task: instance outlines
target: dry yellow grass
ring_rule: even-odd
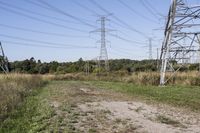
[[[43,77],[44,79],[53,80],[82,80],[107,81],[115,81],[133,83],[139,85],[159,85],[160,75],[160,73],[158,72],[141,72],[137,73],[134,73],[130,75],[128,74],[113,73],[107,74],[103,74],[100,76],[96,76],[95,74],[91,74],[87,76],[83,73],[76,73],[60,75],[44,75]],[[175,77],[171,78],[168,82],[167,84],[170,85],[175,85],[194,86],[200,86],[200,73],[196,71],[191,71],[193,72],[180,72],[175,75]],[[170,73],[166,74],[166,76],[167,80],[170,76]]]
[[[41,76],[35,75],[17,74],[9,74],[7,75],[0,75],[0,120],[7,115],[7,113],[14,109],[16,106],[20,104],[23,100],[32,90],[42,86],[45,83]]]
[[[200,73],[198,72],[192,71],[194,72],[180,72],[175,75],[175,77],[174,77],[169,80],[167,84],[170,85],[180,85],[191,86],[189,85],[195,86],[199,86],[200,84]],[[148,72],[150,73],[144,72],[140,72],[142,73],[135,73],[130,76],[124,78],[125,81],[128,82],[132,82],[136,84],[143,85],[158,85],[159,83],[160,77],[160,73],[158,72]],[[168,79],[171,75],[172,74],[168,73],[166,75],[166,79]]]

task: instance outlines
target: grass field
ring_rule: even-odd
[[[110,123],[105,122],[108,114],[109,116],[113,109],[109,110],[105,109],[95,112],[91,118],[77,107],[82,104],[93,103],[95,104],[87,106],[94,106],[98,101],[101,106],[104,106],[104,101],[108,101],[112,103],[110,106],[114,104],[116,106],[120,105],[125,106],[127,101],[139,101],[146,106],[146,104],[160,105],[166,105],[172,107],[183,110],[187,110],[195,113],[200,113],[200,86],[193,86],[185,84],[180,86],[174,85],[173,86],[161,87],[150,85],[140,85],[150,77],[144,79],[145,74],[137,75],[141,78],[136,81],[134,76],[134,82],[125,81],[125,79],[117,80],[110,79],[106,81],[107,77],[105,77],[99,81],[97,79],[89,80],[93,77],[87,77],[67,75],[60,76],[48,75],[30,75],[12,74],[10,75],[1,75],[0,78],[0,123],[0,133],[20,132],[24,133],[29,132],[82,132],[82,130],[87,132],[96,132],[113,131],[107,125],[112,125],[117,126],[118,123],[127,123],[127,121],[117,117],[114,121],[109,121]],[[154,120],[163,123],[178,125],[184,127],[181,121],[181,119],[177,121],[164,114],[160,114],[154,118],[153,114],[149,114]],[[117,131],[128,131],[137,128],[129,123],[124,130],[121,126]],[[136,107],[135,112],[139,113],[143,110],[143,106],[139,106],[135,103],[132,104]],[[103,130],[90,127],[99,124],[108,128]],[[79,123],[78,121],[82,121],[85,117],[90,120],[87,122],[83,122]],[[76,123],[80,124],[87,128],[83,129]],[[182,79],[185,79],[186,75],[182,74]],[[155,80],[155,77],[151,82]],[[126,114],[131,112],[125,112]],[[179,82],[180,80],[175,81]],[[147,109],[151,107],[147,107]]]

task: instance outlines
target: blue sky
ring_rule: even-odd
[[[99,17],[96,12],[101,15],[108,15],[106,13],[90,2],[90,0],[43,0],[80,20],[73,19],[64,15],[51,10],[46,10],[47,6],[44,5],[36,0],[5,0],[0,0],[0,14],[1,18],[0,27],[0,37],[4,50],[10,61],[26,59],[32,57],[47,62],[55,60],[60,62],[67,61],[76,61],[81,57],[84,59],[92,59],[100,55],[100,44],[95,42],[100,39],[100,33],[89,33],[97,28],[91,27],[84,23],[88,23],[97,27],[98,29],[100,27],[100,23],[96,21]],[[134,10],[129,9],[117,0],[93,0],[114,15],[108,17],[109,21],[106,22],[106,28],[114,30],[111,33],[131,41],[124,41],[107,34],[106,39],[111,43],[107,43],[108,56],[112,59],[128,58],[129,59],[148,59],[148,39],[153,37],[153,57],[156,58],[156,49],[161,47],[161,43],[163,38],[163,30],[165,23],[165,18],[168,12],[171,0],[142,0],[147,4],[143,4],[141,0],[120,0]],[[50,35],[21,30],[14,28],[8,28],[8,26],[33,30],[48,33],[55,33],[60,35]],[[95,13],[87,10],[76,4],[78,3],[90,9],[95,11]],[[29,2],[31,1],[39,4],[46,8],[42,8]],[[123,25],[114,18],[118,18],[122,21],[128,25]],[[138,31],[143,33],[143,35],[137,33],[130,29],[130,27]],[[190,0],[191,3],[199,3],[198,0]],[[44,15],[51,17],[58,18],[55,19],[44,17]],[[72,30],[66,27],[69,27],[76,30]],[[59,45],[69,45],[64,47]],[[47,24],[46,22],[50,22],[52,24]],[[54,47],[49,47],[50,44]],[[17,10],[22,8],[24,10]],[[40,15],[36,14],[34,13],[39,13]]]

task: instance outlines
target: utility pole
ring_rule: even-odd
[[[4,73],[8,73],[9,72],[8,65],[8,60],[6,56],[5,55],[2,44],[1,43],[0,41],[0,67],[3,71]]]
[[[173,78],[178,71],[185,65],[194,58],[191,53],[194,53],[198,51],[198,45],[199,45],[197,41],[198,39],[198,35],[200,34],[200,30],[196,27],[200,25],[199,19],[200,21],[200,6],[187,6],[184,2],[184,0],[172,0],[172,4],[171,4],[168,16],[168,20],[166,26],[164,34],[165,36],[162,46],[160,59],[162,61],[160,73],[160,85],[165,85],[169,80]],[[166,78],[166,73],[170,71],[170,75],[169,78]]]
[[[100,16],[100,19],[96,21],[100,21],[101,25],[101,28],[94,31],[92,32],[100,32],[101,34],[101,40],[99,41],[101,44],[100,50],[99,63],[101,69],[103,67],[108,73],[109,69],[109,65],[108,56],[106,45],[106,32],[110,31],[107,29],[106,30],[105,23],[107,21],[109,21],[106,16]]]

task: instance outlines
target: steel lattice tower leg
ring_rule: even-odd
[[[199,47],[199,51],[197,57],[198,55],[197,60],[199,64],[199,75],[200,73],[200,34],[198,37]]]
[[[0,41],[0,68],[6,73],[10,72],[9,71],[8,66],[8,60],[6,56],[5,55],[2,44],[1,43]]]
[[[176,72],[178,72],[186,63],[192,59],[191,53],[195,53],[199,51],[198,46],[198,36],[200,32],[197,27],[198,26],[200,25],[200,6],[187,6],[184,2],[183,0],[173,0],[169,11],[167,24],[166,25],[165,32],[165,36],[162,47],[161,52],[161,60],[160,81],[160,85],[162,85],[166,84],[169,80],[175,76]],[[168,72],[169,70],[171,74],[167,80],[166,76],[166,72]],[[176,65],[176,67],[173,66]]]

